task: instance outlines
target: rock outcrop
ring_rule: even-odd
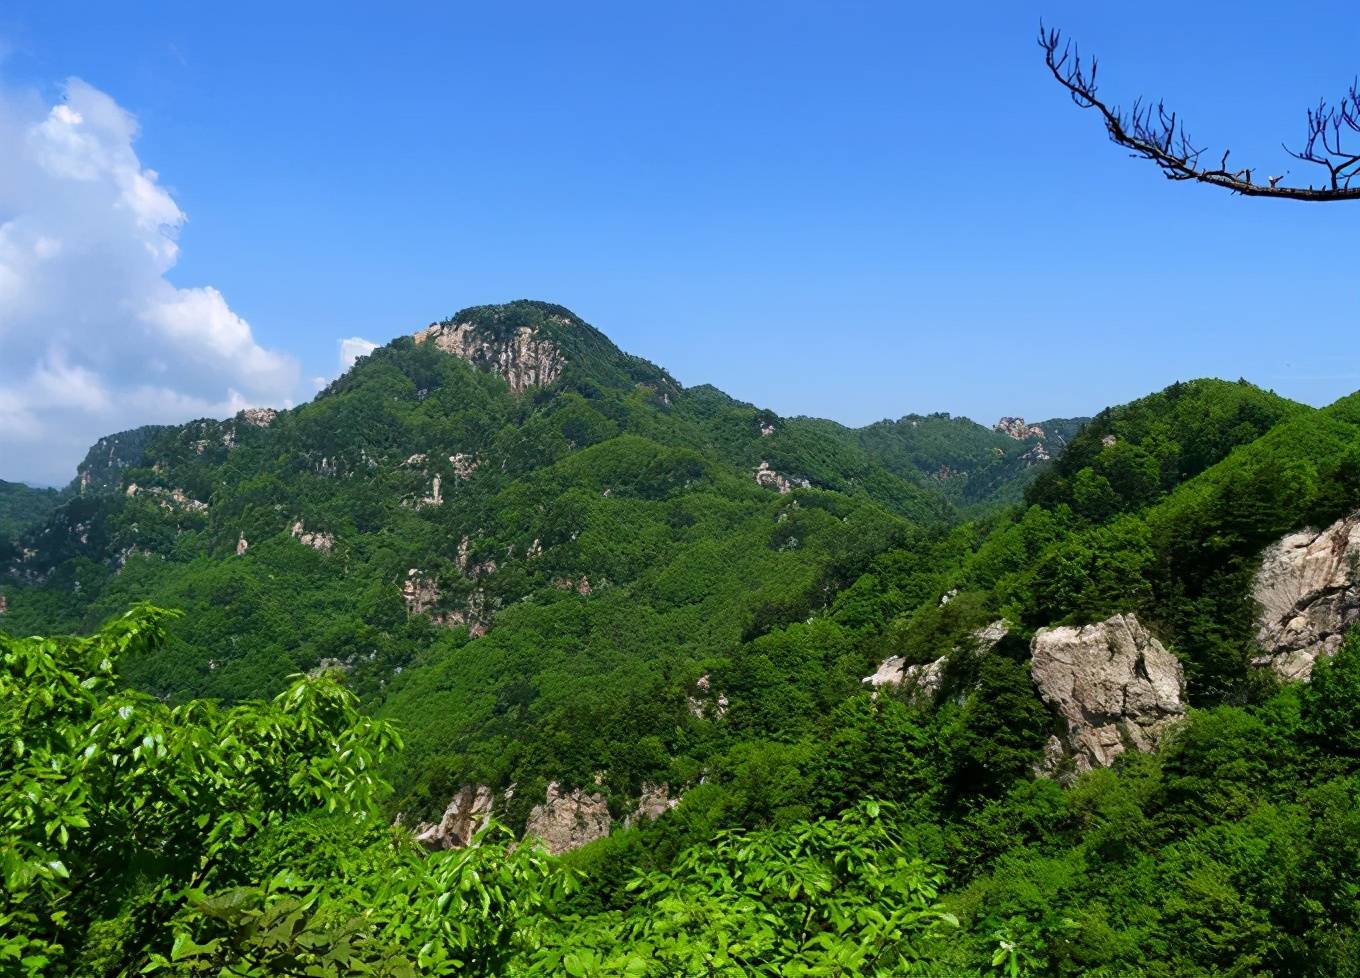
[[[456,453],[447,457],[457,479],[464,480],[469,479],[480,463],[473,454],[466,453]]]
[[[1259,606],[1257,640],[1263,652],[1253,663],[1271,667],[1281,679],[1289,681],[1308,680],[1318,656],[1331,656],[1339,647],[1346,631],[1360,622],[1360,511],[1339,520],[1321,532],[1308,530],[1288,535],[1266,549],[1254,582],[1253,597]]]
[[[278,411],[271,408],[248,408],[239,412],[236,416],[240,421],[253,427],[266,428],[270,426],[277,417]]]
[[[418,568],[410,568],[402,586],[402,597],[409,615],[423,614],[435,607],[441,597],[441,593],[435,581],[422,573]]]
[[[332,534],[318,531],[308,531],[301,520],[295,520],[290,529],[290,535],[304,545],[320,552],[328,553],[334,548],[335,539]]]
[[[784,494],[791,492],[796,488],[808,488],[812,484],[805,478],[789,478],[772,469],[767,461],[762,461],[756,469],[754,473],[755,482],[762,487],[776,489],[779,493]]]
[[[495,609],[493,600],[480,588],[474,590],[468,595],[463,607],[439,609],[443,594],[437,582],[418,568],[410,568],[401,586],[401,594],[409,615],[427,614],[434,624],[449,628],[466,626],[471,636],[475,638],[485,634],[491,623]],[[494,571],[494,562],[490,569]]]
[[[209,509],[208,503],[190,497],[181,489],[166,489],[159,487],[142,487],[134,482],[129,484],[125,490],[125,495],[130,498],[140,496],[153,498],[161,508],[169,512],[181,512],[206,513]]]
[[[679,799],[670,797],[668,788],[665,784],[657,785],[645,783],[641,786],[641,793],[635,810],[622,821],[625,829],[643,820],[652,821],[679,804]]]
[[[1130,614],[1121,614],[1096,624],[1040,629],[1033,639],[1031,673],[1043,700],[1057,712],[1066,725],[1065,752],[1073,758],[1077,772],[1110,765],[1124,750],[1152,751],[1165,731],[1185,714],[1185,682],[1180,662]]]
[[[454,795],[438,824],[425,823],[417,827],[415,840],[430,850],[446,850],[466,847],[477,832],[486,825],[492,816],[494,805],[494,796],[490,788],[484,785],[465,785]]]
[[[598,793],[588,793],[579,787],[565,794],[557,781],[548,785],[545,802],[532,808],[526,823],[525,836],[539,839],[550,853],[554,855],[577,848],[609,834],[612,822],[605,797]]]
[[[914,688],[923,695],[933,699],[941,689],[949,654],[928,663],[911,665],[905,665],[902,656],[893,656],[883,661],[872,675],[863,678],[862,682],[875,688],[892,685]],[[1009,627],[1004,620],[997,620],[974,632],[971,637],[972,649],[979,654],[990,652],[1009,632]]]
[[[519,393],[532,386],[546,386],[557,380],[566,364],[562,351],[550,340],[540,337],[535,329],[523,325],[504,338],[468,323],[435,323],[416,333],[414,338],[417,343],[430,342],[439,349],[454,355],[481,369],[498,373],[507,381],[512,392]]]
[[[1026,424],[1023,417],[1002,417],[993,426],[993,430],[1017,440],[1026,440],[1030,438],[1045,438],[1046,434],[1043,428],[1036,424]]]
[[[728,699],[725,695],[720,693],[714,698],[711,682],[708,675],[702,675],[695,680],[695,688],[692,695],[687,697],[688,707],[691,714],[699,718],[706,718],[711,712],[715,718],[721,719],[726,713],[729,703]]]

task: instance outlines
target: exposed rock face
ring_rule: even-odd
[[[263,428],[269,427],[278,415],[278,411],[271,408],[249,408],[237,413],[237,417],[243,422],[252,426]]]
[[[905,665],[902,656],[892,656],[882,662],[874,674],[861,680],[866,684],[876,687],[892,685],[897,686],[914,687],[926,696],[933,697],[937,694],[942,684],[948,657],[946,656],[925,664]]]
[[[1027,451],[1021,456],[1021,460],[1031,465],[1051,460],[1052,457],[1043,444],[1041,443],[1036,445]]]
[[[329,553],[333,548],[335,540],[333,534],[316,531],[306,531],[302,520],[296,520],[292,525],[290,531],[292,537],[296,539],[302,544],[320,552]]]
[[[1307,530],[1287,536],[1266,549],[1253,586],[1253,597],[1260,607],[1257,639],[1265,654],[1253,661],[1258,665],[1270,665],[1284,681],[1308,680],[1318,656],[1334,654],[1348,629],[1360,622],[1360,511],[1338,521],[1321,532]]]
[[[430,494],[420,500],[417,508],[428,506],[438,506],[442,504],[443,499],[441,491],[441,475],[435,474],[432,479],[432,482]]]
[[[641,788],[641,792],[636,809],[624,819],[623,823],[625,828],[644,820],[653,820],[673,808],[679,803],[679,798],[670,798],[668,788],[665,784],[655,785],[644,783]]]
[[[545,803],[532,809],[526,823],[525,836],[540,839],[548,851],[555,855],[581,846],[608,835],[612,822],[605,797],[597,792],[588,794],[578,787],[569,793],[563,793],[558,782],[548,784]]]
[[[238,541],[235,549],[235,553],[238,557],[243,555],[248,551],[249,544],[243,533],[238,536]]]
[[[449,462],[453,469],[455,477],[461,480],[467,480],[478,466],[478,462],[473,455],[465,453],[456,453],[449,456]]]
[[[810,488],[810,482],[806,479],[798,478],[790,479],[772,469],[767,461],[762,461],[756,469],[754,473],[755,482],[762,487],[776,489],[779,493],[784,494],[791,492],[794,488]]]
[[[876,688],[891,685],[913,687],[923,695],[934,699],[942,685],[949,656],[947,655],[926,664],[905,665],[902,656],[892,656],[882,662],[874,673],[861,681]],[[989,652],[1009,633],[1009,627],[1004,620],[997,620],[974,632],[971,638],[974,650],[982,654]]]
[[[592,592],[592,588],[587,575],[582,575],[579,579],[565,578],[555,580],[553,583],[554,588],[561,590],[573,590],[578,594],[582,596],[589,596]]]
[[[993,426],[993,430],[1017,440],[1025,440],[1031,438],[1045,439],[1046,434],[1043,428],[1036,424],[1027,424],[1022,417],[1002,417]]]
[[[708,675],[702,675],[695,682],[696,695],[687,696],[688,708],[692,715],[701,718],[706,717],[711,709],[715,717],[722,718],[726,713],[729,703],[727,697],[723,694],[719,693],[716,698],[712,697],[711,681]]]
[[[499,339],[480,330],[470,323],[436,323],[418,332],[414,336],[416,343],[431,342],[438,348],[465,360],[478,368],[495,372],[505,378],[512,392],[519,393],[531,386],[547,386],[559,378],[566,362],[561,350],[548,339],[539,337],[536,331],[526,326],[519,327],[509,338]]]
[[[463,608],[436,610],[442,598],[442,593],[436,581],[416,568],[411,568],[402,584],[402,597],[409,615],[428,614],[434,624],[449,628],[466,626],[471,636],[475,638],[484,635],[490,626],[496,605],[480,587],[469,594]],[[495,569],[494,562],[489,562],[491,572]],[[471,570],[476,570],[483,565],[475,565]]]
[[[418,568],[411,568],[402,586],[402,596],[407,608],[408,614],[415,615],[425,613],[434,607],[440,599],[441,594],[434,580],[422,574]]]
[[[135,482],[129,484],[124,492],[127,497],[134,497],[141,495],[153,497],[162,508],[169,512],[183,511],[201,513],[206,513],[209,508],[208,504],[190,497],[178,488],[168,490],[160,487],[141,487]]]
[[[492,816],[494,805],[494,796],[490,788],[484,785],[465,785],[454,795],[438,824],[425,823],[417,827],[415,840],[430,850],[446,850],[466,847],[477,832],[486,825]]]
[[[0,615],[6,614],[8,610],[7,598],[4,594],[0,594]]]
[[[1151,752],[1168,727],[1184,715],[1185,680],[1180,662],[1130,614],[1122,614],[1097,624],[1040,629],[1032,643],[1031,673],[1043,700],[1058,712],[1067,725],[1066,750],[1074,757],[1076,771],[1108,766],[1128,748]]]

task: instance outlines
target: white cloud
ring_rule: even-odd
[[[361,337],[349,337],[339,341],[339,352],[340,372],[344,373],[354,366],[355,362],[361,357],[366,356],[375,350],[378,344]]]
[[[62,484],[73,476],[76,463],[99,436],[140,424],[177,422],[200,416],[224,416],[250,405],[286,406],[299,394],[299,370],[292,356],[260,346],[248,324],[213,286],[178,288],[164,277],[179,258],[178,232],[187,218],[154,171],[143,166],[133,147],[139,131],[135,118],[104,93],[78,79],[70,79],[62,103],[47,106],[32,93],[0,92],[0,252],[0,478]]]

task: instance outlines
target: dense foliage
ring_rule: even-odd
[[[42,522],[60,502],[60,495],[56,490],[34,488],[25,484],[8,482],[0,479],[0,560],[12,559],[10,552],[11,542],[24,531]]]
[[[512,396],[501,378],[409,338],[377,351],[308,405],[273,418],[202,422],[105,439],[67,500],[22,533],[6,558],[10,634],[102,631],[93,639],[6,639],[4,826],[10,859],[5,954],[34,973],[111,973],[158,963],[184,974],[970,974],[1356,974],[1357,932],[1360,638],[1320,665],[1310,686],[1283,688],[1259,667],[1250,586],[1263,546],[1302,526],[1323,526],[1360,506],[1360,394],[1316,411],[1242,382],[1193,381],[1022,441],[946,415],[913,416],[856,430],[813,419],[783,419],[705,387],[683,389],[659,368],[623,354],[561,307],[518,303],[458,313],[493,338],[538,329],[570,354],[559,382]],[[1057,725],[1029,678],[1030,639],[1039,627],[1096,620],[1133,611],[1182,661],[1194,710],[1163,750],[1059,783],[1033,774]],[[681,802],[557,860],[514,840],[550,783],[602,793],[618,826],[648,785]],[[400,826],[436,816],[463,784],[494,791],[499,821],[470,849],[426,855]],[[866,693],[861,679],[892,654],[913,665],[945,659],[939,696],[903,689]],[[1010,633],[984,655],[969,636],[998,619]],[[145,600],[186,611],[182,617],[122,610]]]

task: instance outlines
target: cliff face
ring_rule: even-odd
[[[487,824],[493,814],[494,796],[490,788],[484,785],[464,785],[451,800],[438,824],[425,823],[417,827],[415,840],[427,848],[437,850],[461,848],[467,846],[474,835]]]
[[[1257,640],[1264,652],[1253,663],[1271,667],[1286,681],[1308,680],[1318,656],[1333,654],[1340,645],[1345,632],[1360,620],[1360,511],[1343,518],[1321,532],[1307,530],[1286,536],[1266,549],[1253,586],[1253,597],[1259,606]]]
[[[511,391],[518,394],[532,386],[548,386],[557,380],[567,363],[560,347],[531,327],[522,325],[503,337],[469,322],[435,323],[416,333],[414,338],[417,343],[429,342],[439,349],[458,357],[481,369],[500,374],[509,384]]]
[[[526,823],[525,836],[539,839],[553,856],[579,847],[609,834],[612,822],[605,797],[598,793],[588,793],[580,788],[564,793],[556,781],[548,785],[545,802],[533,808]]]
[[[1169,726],[1185,714],[1185,683],[1181,663],[1130,614],[1124,614],[1090,625],[1039,629],[1032,643],[1031,673],[1042,697],[1065,723],[1067,735],[1049,748],[1056,760],[1065,754],[1073,758],[1077,772],[1110,765],[1124,750],[1152,751]]]

